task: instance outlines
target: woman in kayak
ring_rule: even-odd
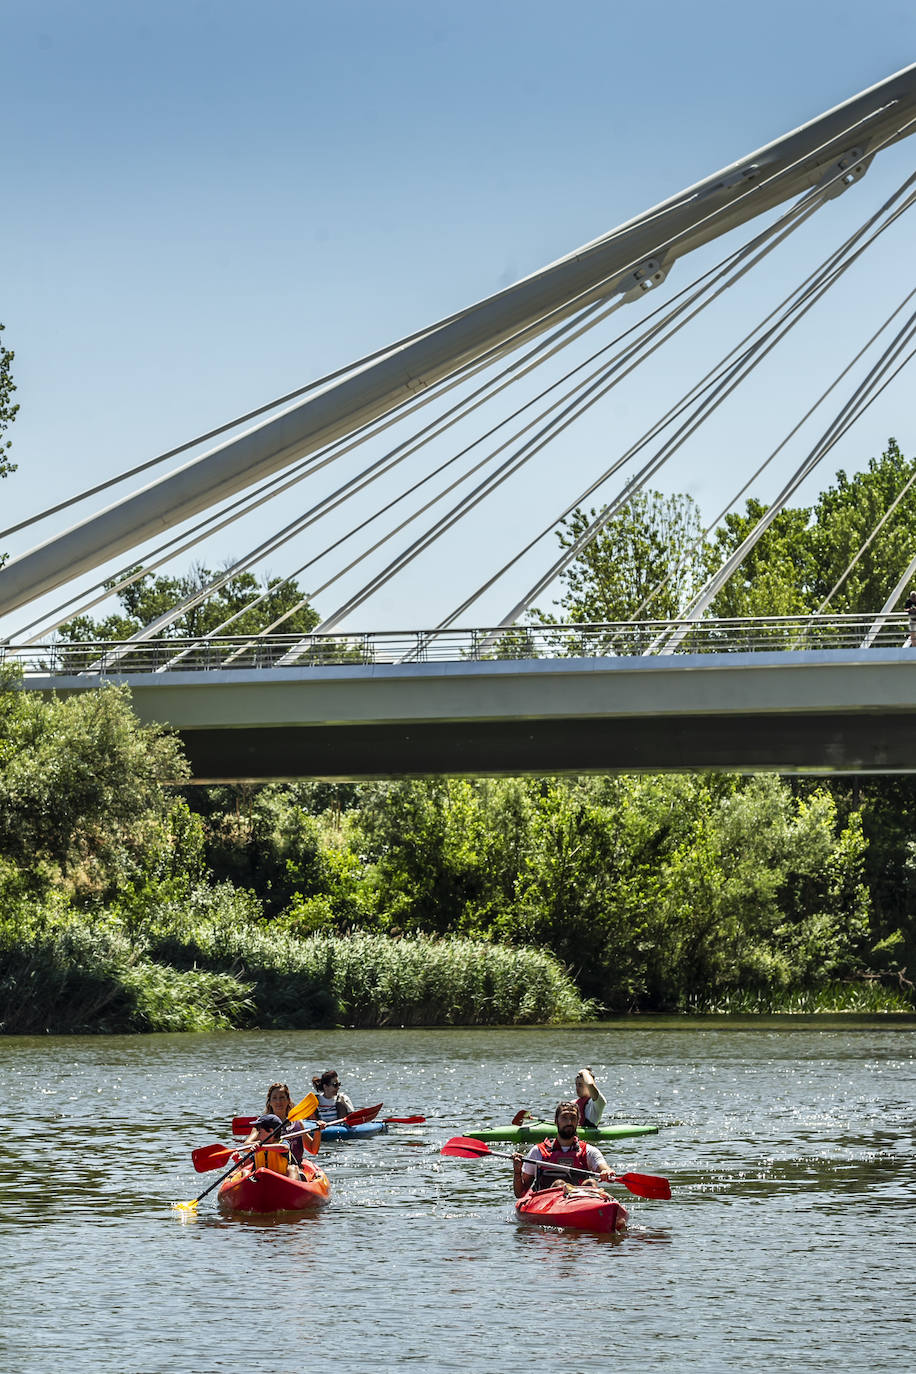
[[[348,1115],[355,1110],[348,1096],[340,1091],[340,1080],[337,1071],[329,1069],[313,1077],[312,1081],[315,1093],[318,1097],[318,1117],[325,1122],[336,1121]]]
[[[590,1068],[584,1068],[576,1074],[575,1087],[580,1126],[594,1127],[598,1125],[607,1105],[606,1100],[598,1088]]]
[[[287,1124],[282,1133],[284,1140],[289,1144],[293,1160],[297,1165],[301,1164],[304,1153],[317,1154],[320,1145],[322,1125],[319,1121],[311,1132],[300,1121]],[[284,1083],[277,1082],[270,1085],[266,1099],[265,1114],[273,1114],[281,1121],[285,1121],[293,1104],[288,1086]],[[244,1143],[245,1147],[250,1147],[258,1139],[256,1124]]]
[[[561,1101],[555,1111],[556,1138],[533,1146],[526,1157],[519,1153],[513,1155],[514,1173],[513,1184],[515,1197],[522,1197],[532,1186],[535,1191],[549,1187],[558,1180],[567,1179],[574,1183],[586,1183],[594,1181],[586,1177],[576,1177],[575,1170],[582,1170],[597,1174],[601,1182],[610,1182],[614,1175],[600,1151],[592,1145],[578,1140],[579,1107],[577,1102]],[[537,1167],[548,1163],[560,1165],[558,1169]]]

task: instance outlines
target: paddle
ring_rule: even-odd
[[[349,1127],[359,1125],[374,1120],[383,1107],[383,1102],[374,1106],[356,1110],[337,1120],[325,1122],[318,1120],[306,1124],[320,1126],[324,1128],[343,1124]],[[232,1132],[235,1135],[247,1134],[258,1118],[253,1116],[247,1117],[240,1116],[233,1119]],[[298,1120],[302,1118],[289,1116],[288,1120]]]
[[[385,1103],[379,1102],[379,1106],[371,1107],[361,1107],[355,1112],[351,1112],[344,1117],[340,1117],[335,1121],[316,1121],[315,1125],[363,1125],[364,1121],[374,1121]],[[258,1117],[232,1117],[232,1135],[247,1135]],[[291,1121],[299,1121],[300,1117],[287,1117]],[[317,1108],[317,1098],[313,1099]],[[313,1115],[314,1109],[308,1115]]]
[[[192,1161],[197,1172],[205,1172],[222,1167],[231,1159],[238,1159],[237,1152],[218,1143],[192,1150]],[[334,1122],[305,1123],[316,1128],[342,1124],[358,1125],[378,1114],[382,1104],[378,1106],[362,1109]],[[287,1152],[287,1144],[266,1145],[268,1151]],[[240,1122],[244,1118],[237,1118]]]
[[[195,1211],[200,1201],[241,1165],[253,1157],[257,1150],[262,1148],[276,1135],[282,1130],[283,1125],[290,1121],[298,1121],[312,1116],[319,1104],[315,1093],[309,1093],[306,1097],[292,1107],[285,1120],[252,1149],[238,1160],[234,1160],[231,1167],[212,1184],[194,1199],[187,1202],[177,1202],[172,1204],[174,1209],[186,1211]]]
[[[655,1199],[669,1199],[671,1195],[670,1184],[665,1177],[630,1172],[613,1175],[613,1181],[622,1183],[628,1190],[638,1196]],[[449,1140],[441,1149],[442,1155],[466,1158],[476,1158],[489,1155],[513,1160],[515,1156],[506,1152],[492,1151],[485,1143],[466,1137],[459,1136]],[[526,1161],[534,1163],[535,1167],[555,1172],[599,1177],[595,1172],[550,1162]]]
[[[191,1157],[196,1171],[200,1173],[208,1172],[226,1165],[231,1160],[238,1161],[239,1157],[238,1151],[218,1144],[212,1144],[192,1151]],[[269,1152],[288,1154],[288,1148],[286,1144],[268,1144],[264,1148]]]
[[[403,1117],[387,1117],[382,1120],[387,1124],[419,1124],[427,1122],[425,1116],[418,1115]]]
[[[511,1124],[517,1127],[522,1125],[527,1119],[533,1119],[532,1113],[524,1108],[518,1112],[512,1119]]]

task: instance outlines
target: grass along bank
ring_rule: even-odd
[[[190,1031],[236,1028],[284,1028],[479,1025],[520,1025],[582,1021],[594,1016],[594,1004],[582,998],[556,959],[543,951],[503,947],[468,939],[368,935],[299,937],[265,930],[230,908],[244,904],[244,896],[202,891],[197,911],[187,906],[163,911],[147,926],[130,930],[116,918],[96,918],[91,928],[74,912],[34,911],[30,917],[0,922],[0,1034]],[[214,896],[228,900],[230,911],[220,910]]]

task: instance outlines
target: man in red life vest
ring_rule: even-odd
[[[610,1182],[614,1176],[604,1157],[594,1146],[578,1140],[579,1111],[576,1102],[561,1101],[555,1110],[556,1137],[533,1147],[526,1156],[517,1153],[513,1158],[514,1168],[513,1186],[516,1197],[522,1197],[531,1185],[536,1189],[547,1187],[558,1180],[567,1179],[574,1183],[585,1183],[590,1181],[588,1177],[576,1176],[574,1170],[586,1170],[598,1175],[601,1182]],[[537,1166],[546,1164],[559,1165],[556,1169]]]

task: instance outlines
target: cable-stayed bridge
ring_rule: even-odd
[[[898,295],[869,338],[851,340],[845,363],[769,453],[752,453],[753,471],[736,470],[731,510],[781,453],[801,450],[782,488],[740,546],[700,585],[687,587],[675,619],[651,622],[653,590],[623,627],[569,627],[524,653],[535,634],[524,618],[582,551],[827,297],[883,236],[896,234],[916,199],[916,173],[863,209],[855,230],[828,246],[801,281],[768,290],[766,311],[600,471],[570,469],[562,507],[519,540],[464,537],[465,591],[434,625],[411,633],[399,648],[354,635],[353,626],[394,579],[414,576],[425,552],[455,528],[470,529],[506,484],[531,481],[532,461],[640,368],[660,366],[661,351],[729,289],[772,269],[781,245],[864,178],[874,159],[916,128],[916,66],[910,67],[508,288],[266,406],[0,531],[0,541],[139,478],[145,484],[13,558],[0,571],[0,614],[9,655],[26,663],[28,686],[80,690],[102,676],[130,679],[142,714],[171,721],[186,733],[198,776],[357,776],[426,771],[505,771],[634,766],[906,767],[906,759],[862,728],[845,752],[836,740],[798,750],[788,718],[825,712],[836,724],[845,712],[904,716],[910,665],[895,607],[916,569],[915,555],[871,618],[838,627],[827,598],[810,624],[722,626],[705,642],[712,603],[777,516],[877,397],[898,380],[916,351],[916,286],[895,282]],[[279,513],[274,532],[120,643],[85,647],[81,661],[54,640],[60,627],[177,560],[265,507]],[[201,641],[175,638],[180,619],[242,572],[258,569],[281,549],[305,558],[285,579],[308,578],[308,595],[253,636],[235,636],[233,614]],[[771,690],[780,701],[784,742],[768,754],[717,743],[696,721],[724,719],[745,690],[748,739]],[[663,283],[681,258],[728,235],[728,252],[673,294]],[[658,718],[694,720],[692,742],[645,725],[645,743],[636,748],[639,702],[655,701]],[[481,601],[503,586],[515,587],[499,619],[455,648]],[[564,520],[593,500],[598,506],[559,558],[542,550]],[[507,744],[528,722],[568,720],[543,749]],[[294,612],[319,601],[329,606],[312,636],[283,631]],[[660,303],[618,333],[616,311],[651,296]],[[776,688],[790,668],[812,670],[803,692]],[[323,755],[314,732],[294,751],[292,730],[333,729]],[[461,720],[473,721],[474,749],[455,752]],[[597,746],[595,721],[615,719],[614,742]],[[515,573],[534,556],[541,564],[521,593]],[[343,728],[373,727],[343,755]],[[216,765],[234,730],[237,759]],[[400,744],[385,752],[391,723],[399,721]],[[621,747],[620,722],[626,720],[635,753]],[[278,721],[288,746],[267,741]],[[147,474],[176,460],[180,464],[151,481]],[[205,746],[205,731],[220,728],[227,734]],[[633,709],[607,711],[631,693]]]

